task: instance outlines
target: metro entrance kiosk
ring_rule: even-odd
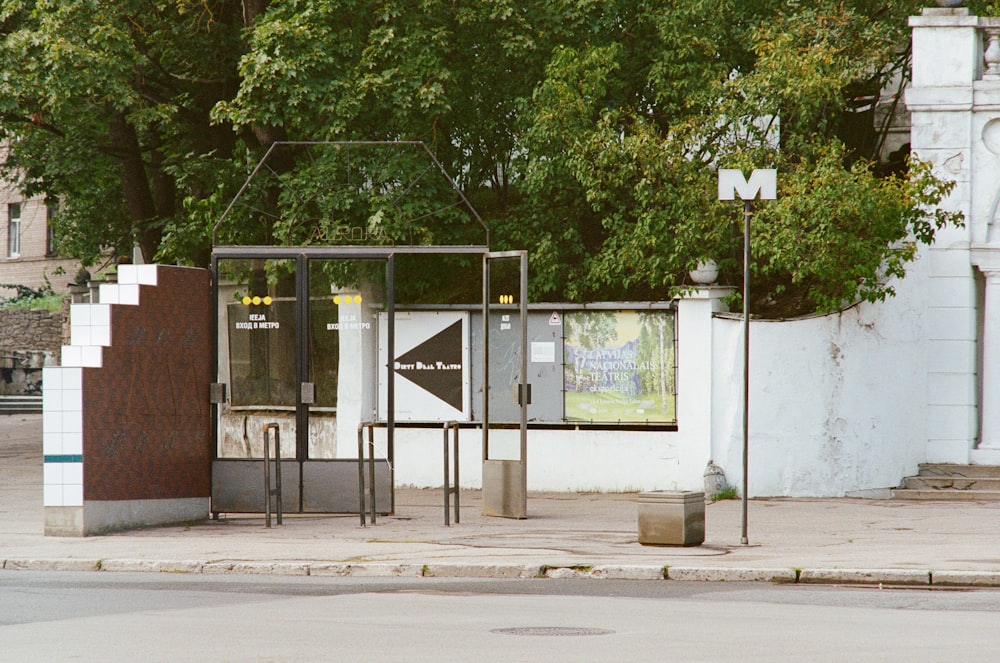
[[[356,513],[359,509],[359,459],[340,458],[310,459],[310,409],[319,385],[310,381],[310,283],[310,262],[326,260],[377,260],[385,261],[386,381],[385,421],[367,423],[386,429],[386,462],[365,468],[364,477],[374,468],[375,500],[383,514],[394,510],[394,447],[397,427],[394,359],[396,316],[395,287],[395,257],[406,255],[479,255],[482,259],[482,390],[481,421],[470,423],[482,427],[483,515],[517,518],[527,517],[527,467],[526,463],[527,409],[529,402],[527,312],[527,251],[490,252],[488,245],[488,228],[479,220],[487,232],[485,245],[429,246],[214,246],[211,259],[216,316],[220,316],[220,261],[294,261],[295,277],[294,317],[295,321],[295,394],[294,398],[295,456],[279,460],[284,479],[285,511],[305,513]],[[520,365],[515,385],[504,386],[504,392],[516,394],[519,416],[520,451],[517,460],[498,460],[490,457],[490,330],[490,267],[498,261],[517,261],[519,268]],[[220,421],[229,386],[219,382],[219,318],[213,329],[217,357],[210,400],[215,407],[213,428],[212,515],[227,512],[263,512],[272,496],[262,484],[264,457],[220,457]],[[350,143],[311,143],[307,145],[344,146]],[[439,429],[444,422],[419,422]],[[260,164],[244,186],[244,191],[261,168]],[[423,143],[412,143],[425,151],[437,163]],[[466,199],[451,182],[461,200]]]
[[[385,260],[386,264],[387,357],[390,364],[395,354],[395,334],[394,269],[396,256],[404,254],[443,255],[475,254],[483,257],[483,340],[482,355],[483,377],[482,417],[483,509],[485,515],[519,518],[527,517],[526,474],[527,409],[530,393],[527,383],[527,251],[495,252],[478,246],[300,247],[231,246],[214,248],[212,255],[214,300],[219,301],[219,260],[294,259],[296,263],[296,378],[298,385],[295,411],[296,433],[296,459],[282,461],[286,485],[299,499],[285,499],[286,509],[302,512],[327,512],[340,513],[357,511],[357,460],[312,460],[308,458],[309,436],[309,410],[315,385],[308,382],[309,350],[308,263],[315,259]],[[489,407],[489,324],[490,318],[489,285],[491,263],[500,260],[518,260],[520,264],[519,316],[520,320],[520,375],[512,390],[518,395],[520,454],[518,460],[495,460],[490,458],[489,445],[490,422]],[[263,474],[263,459],[217,459],[213,463],[213,513],[255,511],[250,505],[259,504],[262,510],[265,503],[258,479]],[[393,504],[392,465],[396,429],[395,412],[395,370],[387,370],[387,408],[385,422],[389,467],[383,464],[376,467],[377,503],[387,507]],[[213,400],[216,407],[215,445],[218,450],[218,410],[227,390],[216,383]]]

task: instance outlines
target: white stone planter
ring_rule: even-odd
[[[705,512],[704,493],[699,491],[652,491],[638,494],[638,538],[641,545],[657,545],[693,546],[703,544],[705,537]]]
[[[698,285],[709,285],[713,283],[717,280],[719,271],[715,261],[710,259],[699,262],[694,270],[689,271],[690,278]]]

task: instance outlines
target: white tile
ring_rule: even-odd
[[[92,326],[90,336],[91,343],[94,345],[107,347],[111,345],[111,328],[107,325],[101,325],[99,326]]]
[[[91,324],[90,320],[91,316],[91,304],[76,303],[78,304],[71,304],[70,311],[70,324],[73,326],[85,326]]]
[[[102,357],[103,355],[101,346],[85,346],[81,348],[81,366],[99,368],[102,366]]]
[[[53,389],[57,390],[62,388],[63,376],[62,369],[59,367],[43,367],[43,390]]]
[[[74,455],[82,455],[83,451],[83,438],[82,431],[76,432],[65,432],[61,433],[62,439],[62,447],[61,454]]]
[[[50,507],[56,507],[65,506],[64,499],[64,489],[63,485],[50,485],[46,484],[43,488],[43,506]]]
[[[82,369],[78,367],[60,368],[61,373],[62,387],[64,389],[82,389]]]
[[[53,462],[47,462],[43,464],[43,484],[47,486],[50,485],[61,485],[65,483],[64,476],[64,466],[67,463]]]
[[[88,325],[73,325],[71,328],[71,335],[70,340],[72,345],[77,346],[92,345],[91,336],[91,327]]]
[[[63,486],[63,506],[83,506],[83,485],[75,485],[67,484]]]
[[[83,398],[82,389],[67,389],[62,391],[62,411],[81,411]]]
[[[107,325],[111,323],[111,306],[108,304],[91,304],[90,324],[93,326],[98,325]]]
[[[103,304],[119,304],[119,286],[116,284],[101,284],[99,288],[99,301]]]
[[[82,411],[77,411],[73,412],[62,412],[62,432],[69,433],[82,433]]]
[[[60,432],[43,431],[43,455],[59,455],[63,454],[63,439],[64,433]]]
[[[63,413],[60,411],[47,411],[43,411],[43,435],[46,433],[63,433]]]
[[[140,299],[140,286],[137,284],[127,284],[123,285],[119,285],[119,303],[127,305],[139,305]]]
[[[83,485],[83,463],[79,462],[71,462],[69,463],[60,463],[64,466],[63,471],[63,483],[69,485]]]
[[[149,264],[145,265],[137,265],[137,283],[144,285],[157,285],[157,265]]]
[[[64,345],[61,350],[61,364],[65,367],[77,367],[81,366],[82,356],[82,352],[80,346]]]
[[[117,270],[119,283],[128,284],[138,283],[138,270],[136,265],[130,265],[126,264],[124,265],[119,265]]]
[[[51,388],[46,385],[43,389],[43,412],[57,412],[62,410],[62,390]]]

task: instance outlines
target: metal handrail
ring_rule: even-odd
[[[276,496],[277,525],[282,525],[281,469],[280,430],[278,423],[273,422],[266,425],[263,432],[264,440],[264,472],[266,527],[271,528],[271,497]],[[270,465],[270,456],[269,452],[270,440],[269,432],[274,429],[275,453],[275,489],[271,488],[269,465]]]
[[[455,523],[460,524],[459,481],[459,447],[458,443],[459,425],[457,421],[450,421],[443,424],[444,483],[443,487],[444,499],[444,526],[450,526],[450,495],[454,494]],[[450,429],[453,433],[452,440],[454,461],[453,474],[453,485],[449,485],[449,460],[448,435]]]
[[[358,425],[358,466],[359,488],[359,510],[361,526],[366,527],[364,483],[364,445],[363,432],[367,427],[368,430],[369,464],[370,517],[372,526],[376,524],[376,498],[375,475],[374,430],[374,424],[370,422],[363,422]]]

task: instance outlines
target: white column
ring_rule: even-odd
[[[1000,269],[982,270],[986,280],[985,290],[983,324],[982,365],[982,420],[981,437],[978,449],[983,450],[995,450],[1000,454],[1000,387]]]
[[[687,443],[679,449],[677,462],[680,473],[679,490],[703,490],[703,473],[708,461],[713,458],[713,410],[716,406],[713,391],[713,318],[715,313],[726,311],[725,298],[732,294],[733,288],[712,285],[688,293],[678,301],[677,316],[678,359],[677,380],[677,419],[683,429]],[[725,457],[714,457],[715,462],[723,466],[731,480],[740,475],[741,466],[727,465]],[[742,376],[739,366],[727,367],[726,374]],[[720,443],[720,447],[726,448],[727,444]]]
[[[939,207],[966,214],[966,227],[939,230],[935,243],[924,252],[927,279],[926,332],[928,370],[926,400],[927,450],[926,461],[966,463],[979,434],[977,392],[979,376],[975,350],[978,334],[974,276],[968,249],[971,240],[973,175],[978,170],[973,162],[974,93],[982,75],[983,40],[978,17],[970,15],[968,9],[926,8],[919,17],[911,17],[913,53],[912,80],[906,94],[906,104],[911,113],[911,149],[919,158],[932,162],[937,175],[956,182],[955,190]]]

